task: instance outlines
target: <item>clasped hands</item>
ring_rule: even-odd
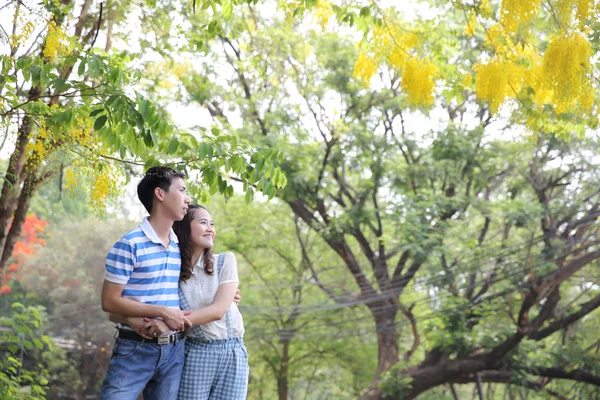
[[[192,327],[192,324],[187,317],[193,311],[183,311],[176,309],[167,309],[163,318],[151,318],[145,317],[142,319],[137,317],[134,321],[130,319],[129,324],[134,331],[145,339],[150,339],[158,337],[170,331],[179,331],[183,332],[186,328]],[[238,290],[235,295],[234,301],[237,305],[241,299],[240,291]]]

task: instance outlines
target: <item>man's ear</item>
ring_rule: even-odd
[[[159,187],[156,187],[154,190],[154,194],[156,198],[160,201],[163,201],[164,199],[164,190]]]

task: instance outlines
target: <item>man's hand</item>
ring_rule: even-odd
[[[137,334],[141,336],[145,339],[152,339],[152,335],[148,335],[145,328],[145,318],[139,317],[127,317],[126,319],[125,317],[126,324],[134,330]]]
[[[239,288],[236,291],[236,293],[233,300],[237,307],[238,305],[239,307],[239,303],[241,299],[241,296]]]
[[[183,311],[176,309],[169,308],[165,308],[162,317],[165,323],[171,330],[178,331],[183,331],[187,328],[192,326],[192,323],[186,318],[192,311]]]
[[[144,318],[144,322],[143,326],[144,332],[147,336],[152,337],[157,337],[170,331],[169,327],[165,323],[165,322],[159,319]]]

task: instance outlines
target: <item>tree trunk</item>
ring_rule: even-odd
[[[403,400],[409,400],[417,398],[417,396],[426,391],[435,387],[451,382],[458,377],[479,372],[485,370],[488,365],[487,361],[483,359],[451,360],[444,356],[436,365],[428,366],[421,366],[410,372],[411,382],[410,387],[404,393]]]
[[[30,204],[31,199],[36,190],[38,185],[43,179],[38,180],[36,176],[36,169],[32,167],[32,170],[27,177],[24,184],[19,197],[16,210],[14,212],[12,223],[7,235],[6,236],[0,260],[0,270],[2,270],[7,261],[11,257],[16,242],[20,236]]]
[[[15,202],[21,182],[20,178],[26,159],[26,149],[33,126],[33,121],[30,116],[26,114],[19,128],[15,148],[10,157],[0,198],[0,248],[3,248],[7,233],[7,229],[14,212]],[[29,91],[28,99],[35,99],[41,94],[41,87],[37,86]],[[4,261],[0,265],[0,271],[4,270]]]
[[[280,363],[280,368],[278,380],[278,400],[288,400],[288,392],[289,388],[288,383],[289,352],[290,339],[282,339],[283,349],[282,355]]]
[[[378,356],[378,365],[377,372],[370,386],[360,398],[364,400],[372,400],[381,398],[383,392],[378,387],[380,380],[381,374],[397,363],[399,359],[397,330],[396,329],[395,321],[398,308],[395,304],[388,302],[378,302],[369,306],[373,314],[377,332]]]

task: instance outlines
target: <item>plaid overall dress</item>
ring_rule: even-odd
[[[227,339],[211,340],[207,339],[202,330],[202,326],[194,326],[190,328],[196,337],[187,337],[185,344],[185,361],[179,391],[178,400],[200,400],[204,399],[217,400],[242,400],[246,399],[249,369],[247,352],[241,337],[233,337],[230,312],[228,309],[226,316],[228,335]],[[192,310],[180,287],[179,289],[180,305],[183,310]],[[219,254],[216,261],[217,267],[217,276],[220,276],[225,254]]]

